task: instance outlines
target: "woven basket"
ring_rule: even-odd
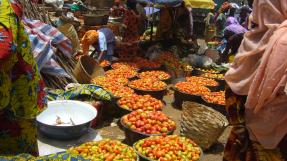
[[[193,102],[184,102],[183,105],[183,109],[181,121],[181,127],[180,131],[181,135],[189,138],[195,141],[203,150],[207,150],[208,149],[215,143],[222,133],[227,126],[228,122],[225,116],[209,107]]]

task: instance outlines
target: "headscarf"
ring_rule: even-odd
[[[240,25],[236,18],[232,17],[228,17],[226,22],[226,26],[228,26],[224,29],[227,31],[229,31],[236,34],[239,34],[247,32],[247,28],[246,30],[243,26]]]
[[[227,73],[225,78],[228,84],[231,88],[233,92],[239,95],[247,95],[247,100],[245,106],[245,114],[246,126],[249,131],[250,137],[252,140],[257,141],[262,144],[265,148],[270,149],[276,148],[287,132],[287,97],[285,93],[281,93],[286,85],[287,79],[287,75],[286,71],[287,67],[287,56],[286,52],[287,48],[287,0],[254,0],[253,20],[258,26],[258,27],[245,34],[245,36],[238,53],[235,58],[235,62]]]
[[[89,46],[97,42],[99,37],[99,35],[97,31],[95,30],[90,30],[86,32],[81,41],[83,53],[84,55],[88,55],[89,50]]]

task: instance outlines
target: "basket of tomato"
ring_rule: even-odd
[[[186,77],[186,81],[197,85],[199,86],[203,86],[207,87],[212,91],[218,91],[219,89],[219,84],[216,80],[208,78],[193,76],[189,77]]]
[[[139,160],[137,155],[134,149],[131,147],[120,142],[115,140],[105,139],[106,140],[98,141],[88,142],[76,147],[72,147],[67,151],[71,154],[79,155],[83,157],[85,159],[93,161],[102,160],[106,161],[121,160],[133,161],[137,161]]]
[[[105,72],[105,76],[113,78],[119,77],[122,78],[132,79],[136,77],[137,75],[137,71],[131,69],[125,68],[121,68],[123,69],[108,70],[110,71]]]
[[[121,118],[121,123],[124,129],[126,138],[126,141],[128,145],[132,145],[138,140],[146,138],[150,136],[169,135],[173,134],[174,130],[176,129],[176,125],[175,121],[174,121],[168,117],[163,113],[159,111],[148,111],[139,110],[129,113],[131,114],[126,115]]]
[[[151,96],[160,100],[162,100],[167,90],[167,85],[165,82],[152,79],[148,78],[144,79],[140,79],[134,80],[129,83],[129,87],[131,87],[137,94],[142,95],[151,95]]]
[[[138,63],[123,61],[119,61],[121,62],[116,62],[111,65],[112,69],[127,70],[131,70],[138,71],[139,69],[139,65],[136,64]]]
[[[206,74],[202,74],[201,77],[207,78],[214,79],[219,83],[219,86],[221,90],[224,90],[225,86],[224,74],[218,74],[208,73],[204,73]]]
[[[147,95],[140,95],[134,94],[134,95],[123,97],[117,101],[117,106],[118,106],[120,110],[122,115],[124,115],[136,110],[140,110],[139,109],[146,111],[160,111],[163,109],[164,105],[162,101],[152,97],[153,96]]]
[[[226,112],[225,107],[226,104],[225,99],[225,91],[221,91],[217,92],[211,92],[208,94],[203,95],[202,98],[204,102],[203,104],[216,110],[226,116]]]
[[[200,147],[195,143],[191,140],[185,137],[181,137],[176,135],[170,135],[168,136],[152,136],[148,138],[139,141],[134,144],[133,146],[136,152],[139,156],[141,161],[174,161],[178,160],[189,161],[199,161],[202,157],[203,153]]]
[[[141,72],[138,76],[139,78],[144,79],[152,79],[167,82],[165,83],[169,83],[171,79],[171,75],[163,71],[159,71],[153,70],[154,71],[149,71]]]
[[[195,102],[202,103],[203,101],[201,97],[202,95],[210,93],[210,90],[206,87],[189,82],[180,82],[174,85],[176,86],[173,87],[174,93],[174,102],[173,104],[177,107],[181,108],[183,102],[186,101],[191,101]]]

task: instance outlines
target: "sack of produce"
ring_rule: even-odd
[[[193,102],[184,102],[183,105],[183,109],[181,121],[181,127],[180,131],[181,135],[187,137],[191,139],[200,146],[203,150],[207,150],[209,148],[215,143],[222,133],[227,126],[228,122],[225,116],[213,109],[204,105]]]

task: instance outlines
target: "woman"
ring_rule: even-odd
[[[231,7],[230,3],[226,2],[224,3],[223,3],[220,9],[218,14],[215,17],[216,31],[218,36],[223,36],[223,34],[227,18],[226,14],[227,12]]]
[[[137,12],[136,5],[137,7],[137,3],[136,0],[127,0],[126,5],[127,5],[127,9],[125,11],[124,18],[123,33],[123,37],[122,41],[123,43],[117,45],[117,53],[120,58],[131,58],[139,54],[139,51],[138,42],[140,38],[140,30],[139,26],[140,22],[140,17]]]
[[[286,72],[287,66],[287,57],[286,53],[287,47],[287,5],[286,0],[254,0],[253,21],[259,26],[246,33],[238,54],[236,55],[234,63],[226,74],[225,78],[228,85],[226,97],[226,108],[230,116],[229,120],[233,128],[230,136],[225,148],[224,159],[228,161],[256,161],[260,160],[269,161],[274,161],[287,160],[286,154],[287,148],[287,141],[286,137],[287,131],[287,97],[284,91],[287,81],[287,76]]]
[[[136,6],[137,4],[135,0],[127,0],[127,10],[125,11],[124,18],[124,30],[123,41],[126,42],[131,42],[138,41],[140,37],[139,24],[139,19],[140,17],[137,12]]]
[[[205,23],[205,41],[208,42],[212,40],[215,36],[216,31],[215,24],[215,19],[214,10],[210,10],[210,12],[208,13],[206,18],[204,19]]]
[[[38,151],[36,131],[37,131],[34,122],[36,116],[44,106],[46,102],[43,98],[44,96],[40,81],[40,78],[36,62],[33,57],[29,40],[24,30],[23,24],[21,20],[22,14],[21,8],[17,2],[17,1],[2,0],[0,7],[0,76],[0,151],[0,155],[12,155],[22,153],[29,153],[33,155],[38,155]]]
[[[230,51],[231,53],[232,54],[236,54],[239,47],[243,38],[244,33],[247,32],[247,29],[246,29],[240,25],[238,21],[234,17],[230,17],[227,19],[226,26],[226,27],[224,31],[224,36],[223,36],[227,41],[226,47],[223,53],[223,61],[227,62],[227,58],[228,58]]]
[[[96,48],[94,52],[98,51],[99,52],[98,61],[106,60],[111,61],[114,54],[114,50],[115,44],[116,43],[115,36],[112,30],[108,28],[102,28],[97,31],[95,30],[90,30],[86,32],[81,41],[83,50],[83,54],[86,55],[88,54],[90,45],[95,45]]]

